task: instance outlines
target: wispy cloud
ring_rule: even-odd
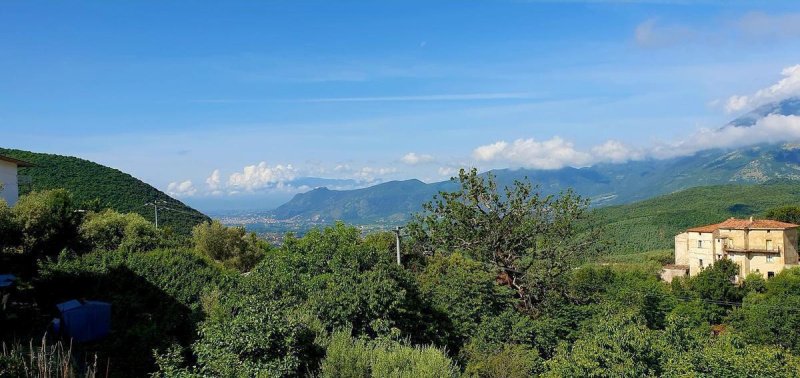
[[[739,44],[773,42],[783,39],[795,38],[800,36],[800,13],[769,14],[762,12],[749,12],[735,18],[731,18],[712,20],[700,26],[681,23],[670,23],[654,18],[646,19],[635,27],[633,33],[633,40],[638,46],[647,48],[664,47],[686,43],[712,44],[717,45],[721,43],[734,43]]]
[[[537,98],[538,97],[530,93],[502,93],[480,93],[458,94],[417,95],[403,96],[382,96],[360,97],[341,97],[321,98],[298,100],[302,102],[393,102],[416,101],[465,101],[488,100],[525,99]]]

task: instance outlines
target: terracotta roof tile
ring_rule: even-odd
[[[738,219],[732,218],[720,223],[696,227],[686,230],[690,232],[711,233],[719,229],[787,229],[800,227],[795,224],[772,220],[760,219],[753,220],[747,219]]]

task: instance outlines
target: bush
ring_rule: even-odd
[[[262,259],[268,246],[265,242],[258,240],[254,233],[249,234],[241,227],[227,227],[216,221],[203,223],[195,226],[192,232],[194,247],[197,252],[223,264],[224,266],[242,271],[249,271]]]
[[[55,256],[65,248],[75,249],[78,239],[78,226],[80,222],[80,214],[76,212],[72,197],[66,190],[58,189],[32,193],[22,197],[13,209],[14,216],[22,232],[22,245],[25,252],[38,256]]]
[[[2,253],[5,248],[15,247],[19,244],[21,236],[19,226],[15,218],[11,209],[3,199],[0,199],[0,253]]]
[[[459,372],[455,364],[440,350],[431,346],[414,347],[386,340],[378,340],[352,339],[347,332],[336,332],[332,336],[327,348],[325,358],[321,364],[321,377],[373,377],[424,378],[457,377]]]
[[[97,213],[90,213],[80,227],[80,233],[83,240],[89,244],[92,250],[99,250],[112,251],[122,248],[128,251],[145,251],[157,248],[160,241],[160,234],[153,224],[146,220],[141,215],[134,213],[122,214],[110,209]]]
[[[305,324],[294,310],[290,301],[271,301],[252,296],[233,295],[222,299],[212,307],[207,319],[200,327],[200,338],[193,346],[202,373],[208,376],[239,377],[283,377],[298,376],[311,369],[318,358],[314,341],[316,334]]]

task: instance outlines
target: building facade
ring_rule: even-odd
[[[12,206],[17,202],[19,195],[19,186],[18,167],[30,167],[32,164],[16,159],[0,155],[0,199],[3,199],[7,203]]]
[[[720,223],[692,228],[675,236],[675,264],[669,267],[673,269],[688,271],[688,274],[693,276],[720,259],[727,258],[738,264],[740,269],[738,278],[743,278],[751,273],[759,273],[765,278],[770,278],[787,267],[798,265],[798,253],[797,249],[798,237],[798,225],[771,220],[738,219],[732,218]]]

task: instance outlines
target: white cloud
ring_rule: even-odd
[[[434,156],[427,154],[417,154],[413,152],[409,152],[409,153],[403,156],[400,160],[404,163],[410,165],[416,165],[425,163],[429,163],[434,161]]]
[[[478,147],[473,152],[473,157],[480,161],[503,161],[518,164],[527,168],[548,169],[556,169],[566,166],[585,166],[592,162],[591,154],[576,150],[573,144],[559,137],[539,142],[532,138],[528,139],[518,139],[510,144],[504,141]]]
[[[206,180],[207,185],[212,194],[217,195],[222,193],[220,189],[221,189],[221,177],[219,169],[215,169],[211,174]]]
[[[614,140],[609,140],[602,144],[594,147],[591,150],[595,162],[602,162],[621,163],[632,160],[640,160],[644,158],[644,152],[638,149],[632,148],[623,144],[622,142]]]
[[[357,170],[352,173],[352,178],[355,178],[357,180],[367,182],[373,182],[380,181],[381,177],[389,174],[396,173],[398,169],[391,167],[371,167],[367,166],[361,168]]]
[[[770,115],[758,121],[755,125],[748,127],[736,127],[730,126],[719,129],[701,129],[694,133],[684,140],[658,145],[652,148],[649,155],[655,158],[667,158],[690,155],[699,151],[716,148],[733,148],[762,143],[791,142],[800,140],[800,116]]]
[[[800,95],[800,64],[784,68],[781,73],[785,77],[775,84],[760,90],[751,95],[736,96],[732,96],[726,101],[725,110],[729,112],[735,112],[754,107],[773,101],[779,100],[794,96]]]
[[[167,188],[167,192],[170,196],[179,197],[186,197],[193,196],[198,193],[191,180],[187,180],[182,182],[172,182],[168,184]]]
[[[251,191],[268,188],[283,188],[287,182],[293,180],[296,176],[297,172],[291,164],[283,165],[270,166],[265,162],[261,162],[257,165],[252,165],[244,167],[242,171],[231,174],[226,185],[235,190],[240,190]]]
[[[451,177],[455,176],[459,171],[459,169],[454,167],[439,167],[438,172],[439,176]]]

